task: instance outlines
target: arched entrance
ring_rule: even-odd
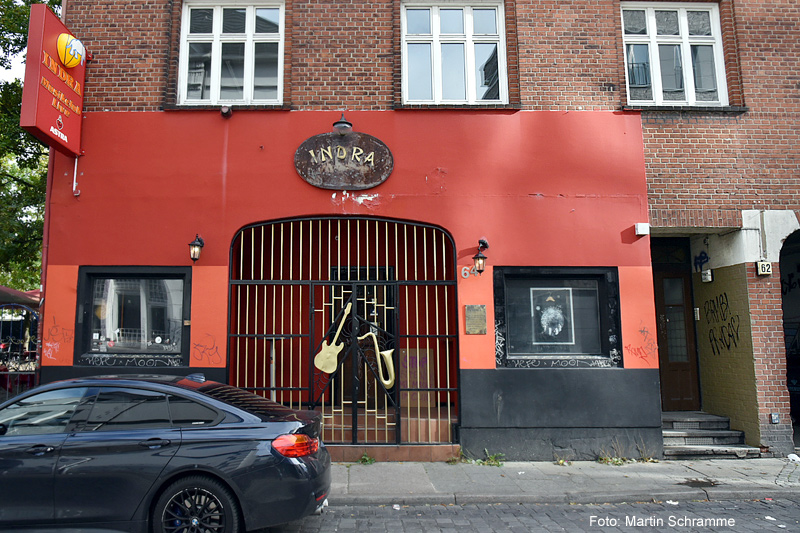
[[[784,333],[787,357],[787,384],[790,396],[791,415],[797,442],[797,438],[800,421],[800,232],[796,231],[789,236],[784,242],[780,257],[780,267]]]
[[[323,439],[329,443],[356,444],[449,443],[454,440],[453,428],[458,422],[458,366],[455,273],[456,258],[452,238],[440,229],[426,225],[373,218],[333,218],[319,217],[264,223],[243,228],[233,241],[231,262],[229,346],[231,382],[291,407],[321,410],[324,418]]]

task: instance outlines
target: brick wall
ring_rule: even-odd
[[[758,398],[761,445],[769,447],[771,451],[784,455],[793,451],[791,422],[789,418],[790,399],[786,383],[786,354],[783,327],[783,317],[779,263],[772,263],[773,272],[771,276],[758,276],[754,264],[742,265],[745,269],[750,307],[756,389]],[[780,417],[779,424],[771,424],[770,413],[777,413]]]

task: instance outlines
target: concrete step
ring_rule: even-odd
[[[697,460],[720,459],[737,459],[756,458],[760,457],[760,449],[744,445],[713,446],[691,445],[683,446],[664,446],[664,455],[666,460]]]
[[[678,412],[662,412],[662,428],[667,429],[685,430],[694,429],[702,430],[711,429],[719,429],[726,430],[730,429],[730,419],[727,417],[715,415],[697,411],[691,411],[687,412],[682,411]]]
[[[674,446],[697,445],[709,446],[720,445],[739,445],[744,444],[744,433],[740,431],[726,430],[687,430],[666,429],[662,430],[664,446]]]

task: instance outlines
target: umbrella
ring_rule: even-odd
[[[31,291],[32,294],[20,291],[3,286],[0,286],[0,305],[5,304],[20,304],[34,307],[38,307],[40,302],[40,298],[38,295],[38,291]]]

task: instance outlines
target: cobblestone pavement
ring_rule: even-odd
[[[795,501],[781,500],[670,502],[590,505],[494,504],[383,506],[329,506],[322,515],[314,516],[281,527],[262,530],[258,533],[330,532],[387,533],[426,533],[431,532],[454,533],[474,532],[489,533],[511,532],[516,533],[541,532],[623,532],[627,531],[688,532],[740,532],[800,531],[800,497]]]

